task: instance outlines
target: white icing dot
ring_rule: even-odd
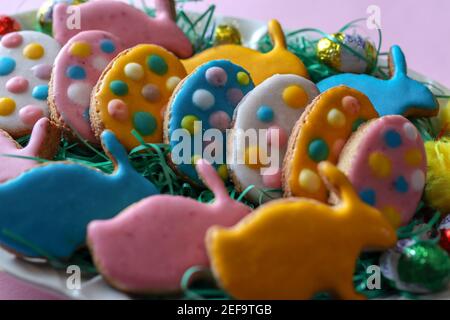
[[[92,61],[92,65],[96,70],[100,71],[104,71],[108,65],[109,64],[108,60],[100,56],[96,56]]]
[[[194,92],[193,97],[193,101],[194,105],[203,110],[207,110],[211,108],[215,103],[215,98],[213,94],[207,90],[203,89],[199,89]]]
[[[412,186],[415,191],[423,191],[423,189],[425,185],[425,176],[424,172],[420,170],[415,170],[411,176],[411,180]]]
[[[70,100],[75,103],[81,106],[86,107],[90,105],[90,101],[91,93],[93,89],[93,87],[87,83],[82,82],[78,82],[72,84],[68,87],[67,94]]]
[[[140,64],[136,63],[129,63],[125,66],[124,71],[125,75],[129,78],[136,81],[141,80],[144,75],[144,70],[143,68]]]
[[[417,130],[414,126],[414,125],[410,123],[406,123],[405,125],[404,123],[403,129],[407,138],[413,141],[416,141],[418,134]]]
[[[175,76],[168,79],[166,85],[167,90],[170,90],[168,91],[173,92],[177,86],[181,81],[182,80],[178,77]]]

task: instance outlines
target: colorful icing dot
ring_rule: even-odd
[[[320,177],[314,172],[312,170],[308,169],[304,169],[300,172],[299,179],[299,185],[305,190],[310,193],[315,193],[320,190],[321,182]]]
[[[383,214],[388,220],[394,228],[396,228],[400,227],[402,221],[401,220],[402,218],[400,213],[394,207],[390,206],[386,207],[381,210]]]
[[[306,107],[306,106],[308,102],[308,95],[305,90],[301,87],[297,85],[293,85],[288,87],[283,91],[282,97],[285,104],[294,109],[302,108]]]
[[[86,72],[83,67],[76,65],[71,65],[73,66],[69,66],[66,71],[66,75],[69,79],[78,80],[82,80],[86,78]]]
[[[221,87],[225,86],[228,80],[228,76],[226,72],[223,68],[217,67],[211,67],[206,71],[205,76],[208,83],[213,86],[217,87]]]
[[[148,101],[152,103],[156,103],[161,97],[161,94],[159,88],[155,85],[152,84],[148,84],[144,86],[141,91],[142,96]]]
[[[158,55],[152,55],[148,57],[147,62],[148,68],[156,74],[161,76],[165,75],[168,71],[168,66],[164,59]]]
[[[156,130],[157,128],[157,122],[154,116],[151,114],[147,112],[138,112],[133,115],[133,124],[135,128],[141,135],[145,136],[149,136],[153,134]]]
[[[129,117],[129,113],[127,105],[121,100],[119,99],[113,99],[108,103],[108,107],[107,107],[109,115],[113,118],[119,121],[127,121]]]
[[[224,131],[229,128],[230,128],[231,119],[229,115],[226,112],[222,111],[217,111],[213,113],[212,113],[210,117],[209,118],[209,123],[211,127],[216,128],[222,131]]]
[[[422,153],[417,149],[410,149],[412,150],[408,150],[405,155],[405,160],[408,165],[413,166],[413,167],[418,166],[422,163],[423,159]]]
[[[86,122],[90,124],[91,123],[90,120],[90,107],[86,107],[83,113],[83,118]]]
[[[234,106],[238,105],[243,98],[244,96],[243,91],[237,88],[232,88],[227,91],[227,98],[231,103]]]
[[[99,71],[103,71],[105,70],[109,63],[109,61],[103,57],[100,56],[96,56],[92,61],[92,65],[95,69]]]
[[[411,176],[411,184],[414,191],[421,192],[423,191],[425,184],[425,176],[424,172],[420,170],[417,170],[413,172]]]
[[[395,190],[401,193],[405,193],[408,192],[409,187],[407,182],[405,178],[402,176],[401,176],[397,178],[394,183]]]
[[[245,86],[249,85],[250,81],[250,79],[249,75],[245,72],[241,71],[242,72],[238,72],[237,76],[237,80],[240,85]]]
[[[42,108],[39,107],[34,105],[27,105],[19,110],[19,116],[21,120],[25,125],[32,126],[40,119],[44,117],[44,113],[42,109]]]
[[[351,115],[355,115],[358,114],[361,107],[361,105],[358,100],[355,97],[351,96],[345,96],[342,100],[342,104],[343,110],[347,113]]]
[[[267,130],[267,134],[266,136],[268,145],[272,145],[277,147],[278,148],[282,148],[286,146],[289,138],[287,133],[284,129],[280,127],[275,125],[276,126],[272,126]]]
[[[217,170],[218,175],[220,176],[223,181],[224,181],[228,180],[229,176],[228,171],[228,169],[226,165],[223,164],[219,166]]]
[[[14,77],[7,81],[6,86],[6,88],[9,92],[17,94],[27,91],[29,84],[28,80],[23,77],[17,76],[18,77]]]
[[[7,116],[13,113],[16,107],[16,104],[14,100],[10,98],[6,97],[2,97],[4,98],[0,98],[0,116]]]
[[[34,76],[39,79],[44,80],[50,80],[52,70],[52,66],[48,64],[40,64],[35,66],[31,69],[32,71]]]
[[[6,35],[2,37],[1,42],[2,45],[7,48],[15,48],[21,45],[23,41],[23,36],[18,33],[9,33],[11,34],[6,34]]]
[[[402,139],[399,133],[395,130],[388,130],[384,135],[384,140],[386,145],[391,148],[397,148],[401,146],[402,144]]]
[[[115,80],[111,82],[109,87],[110,89],[115,95],[120,96],[124,96],[128,94],[129,88],[128,90],[128,85],[124,82],[120,80]]]
[[[274,113],[272,108],[268,106],[262,106],[257,110],[257,114],[256,115],[258,120],[262,122],[267,123],[271,122],[274,118]]]
[[[392,171],[392,164],[389,158],[384,155],[383,153],[379,152],[373,152],[369,157],[369,166],[372,172],[376,177],[381,178],[386,178],[390,176]]]
[[[404,132],[407,138],[413,141],[417,141],[416,140],[418,136],[418,132],[414,125],[410,123],[405,123],[403,127]]]
[[[245,153],[245,165],[250,168],[254,170],[257,170],[263,168],[264,166],[262,162],[263,155],[263,151],[256,144],[255,146],[251,146],[246,148]]]
[[[354,132],[358,130],[360,126],[366,122],[366,120],[361,118],[359,118],[355,120],[352,125],[352,132]]]
[[[70,54],[75,57],[81,58],[85,58],[89,57],[92,53],[92,49],[90,44],[85,42],[76,42],[72,44],[69,50]]]
[[[362,201],[371,206],[375,206],[376,202],[376,194],[374,190],[372,189],[365,189],[359,193],[359,195]]]
[[[341,128],[345,126],[346,122],[346,118],[344,113],[337,109],[334,108],[330,110],[327,116],[327,120],[330,125],[335,128]]]
[[[329,148],[326,142],[322,139],[316,139],[312,141],[311,142],[308,147],[308,154],[311,159],[316,162],[326,161],[329,155]]]
[[[280,169],[278,169],[276,173],[271,175],[267,174],[262,175],[263,183],[263,184],[266,188],[275,189],[281,189],[282,185],[282,173]]]
[[[199,155],[193,155],[191,159],[191,163],[192,165],[196,165],[198,161],[202,159],[203,158]]]
[[[197,107],[203,110],[207,110],[214,106],[215,102],[215,98],[213,94],[207,90],[203,89],[199,89],[194,92],[192,100],[193,104]]]
[[[4,76],[9,74],[13,72],[16,66],[16,64],[15,60],[9,57],[0,57],[0,76]]]
[[[75,82],[70,85],[67,90],[67,95],[71,101],[75,103],[80,106],[86,106],[90,104],[90,99],[93,88],[90,84],[83,82]]]
[[[112,40],[106,39],[105,39],[100,42],[100,47],[103,52],[109,54],[113,53],[116,49],[116,47]]]
[[[144,74],[144,70],[142,66],[140,64],[136,63],[129,63],[125,66],[124,71],[125,75],[129,78],[133,80],[137,81],[143,78]]]
[[[48,85],[38,85],[33,88],[32,93],[33,98],[38,99],[36,100],[41,100],[43,101],[47,99],[48,95],[48,89],[49,89]]]
[[[199,118],[193,115],[188,115],[184,117],[183,118],[181,122],[181,128],[185,129],[186,130],[192,135],[196,134],[198,132],[199,128],[200,127],[196,126],[196,122],[199,122]]]
[[[181,81],[182,80],[178,77],[174,76],[169,78],[166,83],[166,87],[169,92],[173,92]]]
[[[37,43],[29,43],[23,50],[23,56],[31,60],[37,60],[43,57],[45,52],[44,47],[41,45]]]

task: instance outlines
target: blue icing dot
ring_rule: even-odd
[[[110,83],[110,89],[115,95],[119,96],[123,96],[127,94],[129,89],[127,84],[124,82],[120,80],[115,80]]]
[[[395,180],[394,184],[396,191],[398,191],[400,193],[404,193],[408,192],[409,186],[408,187],[408,183],[406,180],[402,175]]]
[[[48,96],[48,85],[40,85],[33,88],[32,93],[33,98],[37,99],[38,100],[46,100]]]
[[[110,40],[109,40],[105,39],[107,40],[102,40],[100,45],[101,49],[104,53],[109,53],[107,54],[113,53],[116,49],[115,44]]]
[[[390,130],[385,133],[384,138],[386,145],[391,148],[396,148],[400,147],[402,143],[402,139],[400,135],[397,131],[393,130]]]
[[[267,123],[272,121],[274,117],[274,113],[272,108],[267,106],[262,106],[258,109],[257,114],[257,119],[261,121]]]
[[[156,130],[157,128],[157,123],[155,117],[151,114],[147,112],[138,112],[134,114],[133,119],[133,123],[135,128],[141,135],[145,136],[149,136],[153,134]]]
[[[15,60],[9,57],[0,57],[0,76],[4,76],[9,74],[15,70],[16,64]]]
[[[82,80],[86,78],[86,73],[83,67],[75,65],[68,67],[66,71],[66,76],[71,79],[78,80]]]
[[[90,122],[90,107],[87,107],[83,113],[83,117],[85,121],[86,120],[89,124]]]
[[[370,189],[366,189],[362,191],[361,191],[359,195],[362,201],[371,206],[374,206],[376,203],[376,194],[374,190]]]

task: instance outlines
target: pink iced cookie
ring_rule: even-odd
[[[395,227],[407,224],[415,213],[424,189],[426,174],[426,156],[424,148],[424,142],[413,124],[403,117],[395,115],[396,116],[386,116],[372,121],[362,126],[352,137],[342,151],[338,166],[345,172],[363,200],[367,203],[379,209],[385,214]]]
[[[86,31],[78,34],[68,41],[58,55],[55,62],[49,96],[51,116],[54,121],[67,130],[72,131],[76,131],[82,138],[87,140],[92,143],[99,143],[92,130],[89,120],[89,115],[90,99],[93,88],[110,61],[114,59],[124,48],[122,42],[115,36],[107,32],[101,31]]]
[[[60,4],[55,7],[53,15],[53,34],[59,43],[64,44],[71,38],[82,31],[93,30],[101,30],[110,32],[122,40],[127,48],[135,46],[139,44],[155,44],[161,46],[174,53],[181,58],[189,58],[193,53],[193,49],[189,40],[175,22],[176,14],[173,0],[155,0],[157,18],[150,18],[142,11],[128,4],[118,1],[104,0],[102,1],[92,1],[76,6],[69,6],[66,4]],[[73,28],[69,28],[71,23],[74,24]],[[76,21],[77,16],[80,21]],[[75,25],[79,22],[78,26]]]
[[[205,245],[205,233],[213,225],[231,226],[237,223],[250,212],[250,208],[230,198],[221,179],[211,165],[203,159],[197,163],[197,170],[206,183],[215,194],[215,201],[211,204],[204,204],[188,198],[172,196],[152,196],[128,208],[115,218],[107,221],[94,221],[88,225],[88,242],[97,267],[108,282],[118,289],[131,293],[172,293],[180,291],[180,283],[185,272],[192,266],[209,266]]]

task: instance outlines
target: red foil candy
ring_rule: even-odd
[[[450,215],[448,215],[443,221],[439,227],[441,235],[440,242],[440,246],[450,254]]]
[[[0,36],[2,36],[8,33],[19,31],[20,31],[21,27],[18,21],[8,16],[1,16],[0,14]]]

